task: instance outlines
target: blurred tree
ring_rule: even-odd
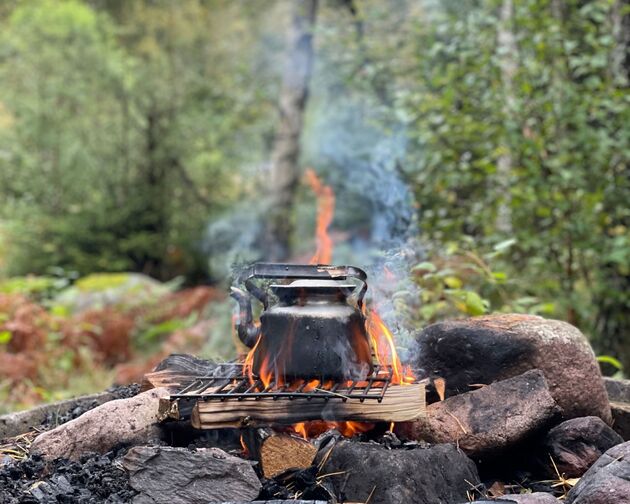
[[[624,249],[628,230],[622,222],[630,196],[626,182],[629,154],[627,84],[613,75],[611,63],[621,52],[613,36],[615,12],[627,12],[626,7],[604,0],[558,2],[542,0],[515,1],[512,16],[507,16],[506,1],[487,1],[464,9],[447,1],[418,26],[418,86],[410,88],[406,106],[414,118],[409,166],[421,212],[421,225],[426,234],[439,242],[460,241],[462,236],[472,237],[481,249],[506,238],[498,225],[503,204],[508,203],[515,242],[504,262],[520,281],[520,292],[555,301],[557,315],[593,334],[601,349],[611,349],[630,368],[630,358],[624,357],[628,342],[621,312],[627,312],[628,302],[621,274],[629,265]],[[507,66],[505,47],[511,45],[505,23],[510,17],[518,47],[518,61]],[[593,325],[598,310],[600,321],[609,320],[608,330]],[[501,183],[505,166],[510,166],[510,184]],[[505,139],[509,139],[510,163],[506,163]],[[511,89],[515,97],[513,101],[505,93]]]
[[[288,38],[287,53],[279,99],[279,118],[271,158],[271,171],[267,190],[270,197],[270,206],[268,216],[268,231],[266,237],[266,259],[273,261],[286,261],[290,255],[290,242],[293,230],[293,207],[300,176],[299,160],[301,135],[303,126],[303,117],[307,103],[314,56],[313,41],[318,0],[294,0],[292,8],[292,23]]]
[[[242,19],[242,5],[217,0],[210,11],[202,1],[189,1],[176,5],[170,2],[92,2],[106,11],[93,10],[80,1],[30,2],[15,8],[8,20],[0,71],[7,95],[3,105],[12,124],[0,132],[5,155],[0,161],[7,200],[2,212],[13,221],[14,256],[9,262],[14,272],[43,272],[50,264],[87,272],[95,270],[138,270],[163,279],[179,273],[202,274],[207,267],[199,244],[208,219],[233,202],[241,190],[242,173],[235,169],[259,159],[265,147],[265,135],[270,126],[269,113],[273,110],[264,79],[268,74],[261,71],[257,83],[247,78],[258,65],[253,12]],[[250,149],[240,148],[246,138]]]

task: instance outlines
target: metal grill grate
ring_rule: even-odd
[[[194,377],[192,381],[177,393],[171,394],[170,399],[199,400],[208,401],[215,400],[226,401],[250,399],[261,400],[265,399],[280,400],[289,400],[298,398],[348,401],[348,399],[358,400],[362,403],[366,400],[375,400],[381,402],[392,380],[393,372],[391,366],[375,366],[373,373],[362,380],[349,380],[342,382],[335,382],[319,379],[304,381],[300,384],[283,384],[277,385],[274,380],[266,386],[260,378],[255,376],[250,377],[243,374],[243,364],[224,364],[214,371],[212,376]]]

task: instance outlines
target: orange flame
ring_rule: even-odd
[[[317,213],[316,236],[317,249],[315,255],[310,259],[310,264],[330,264],[332,261],[333,242],[328,232],[328,229],[333,220],[335,208],[335,196],[331,186],[324,185],[313,169],[307,169],[305,173],[305,178],[317,198]]]
[[[253,364],[254,356],[259,345],[261,341],[262,335],[260,335],[257,340],[255,345],[251,349],[246,356],[243,367],[243,372],[245,376],[248,376],[251,385],[255,383],[253,369]]]
[[[242,456],[248,458],[250,453],[248,448],[244,440],[244,438],[242,434],[240,437],[240,443],[242,450]]]
[[[302,422],[293,425],[289,428],[296,434],[307,440],[330,430],[335,429],[345,437],[350,438],[357,434],[367,432],[374,428],[374,424],[370,423],[349,421],[339,422],[332,422],[317,420],[314,421]]]
[[[397,354],[393,336],[390,331],[376,311],[372,310],[365,314],[366,310],[364,307],[364,313],[366,316],[366,322],[367,330],[373,350],[378,364],[382,366],[392,366],[392,384],[407,384],[413,382],[415,378],[411,369],[407,366],[403,366]]]

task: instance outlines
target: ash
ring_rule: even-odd
[[[29,503],[76,503],[87,504],[108,503],[129,503],[137,493],[129,486],[128,474],[121,468],[120,461],[127,448],[114,450],[104,455],[91,453],[84,456],[77,462],[65,460],[58,460],[46,465],[40,457],[33,455],[22,461],[0,465],[0,503],[6,504]]]

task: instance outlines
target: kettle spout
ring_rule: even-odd
[[[242,290],[235,287],[231,287],[230,296],[237,301],[239,308],[239,320],[236,329],[240,340],[249,348],[253,348],[257,341],[260,334],[260,327],[254,325],[251,302],[251,295]]]

